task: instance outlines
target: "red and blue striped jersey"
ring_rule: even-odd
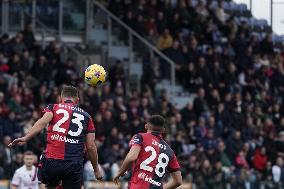
[[[83,162],[84,150],[84,145],[85,137],[87,133],[95,132],[95,128],[91,116],[86,112],[75,104],[67,102],[69,103],[49,104],[42,112],[49,112],[53,113],[53,118],[48,127],[47,134],[47,144],[46,148],[45,153],[46,158],[66,160],[70,160],[79,162]]]
[[[163,181],[167,172],[172,172],[179,171],[180,167],[174,152],[168,144],[163,140],[161,135],[154,133],[141,133],[134,135],[132,139],[129,144],[130,148],[134,146],[140,146],[141,148],[138,158],[132,166],[132,171],[131,169],[132,175],[129,184],[129,189],[163,189]]]

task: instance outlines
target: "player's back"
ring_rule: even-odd
[[[129,183],[129,189],[144,189],[163,188],[162,183],[164,178],[167,171],[171,172],[179,170],[179,165],[174,152],[171,148],[162,138],[158,133],[152,133],[141,133],[134,136],[130,142],[130,147],[137,145],[141,146],[141,150],[138,158],[132,168],[132,175],[131,179]]]
[[[94,126],[90,115],[80,108],[75,104],[69,101],[65,101],[67,102],[56,104],[52,104],[45,108],[43,112],[53,112],[53,118],[48,127],[47,140],[47,145],[45,154],[46,158],[66,160],[70,160],[79,162],[83,162],[84,143],[84,139],[87,133],[94,132]]]

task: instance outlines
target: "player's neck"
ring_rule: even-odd
[[[64,101],[63,99],[61,103],[70,103],[75,104],[74,100],[69,99],[65,99]]]
[[[157,135],[161,135],[162,133],[158,131],[148,130],[147,129],[147,133],[152,133],[153,135],[153,133]]]
[[[26,164],[26,169],[30,171],[31,169],[32,171],[32,166],[27,166]]]

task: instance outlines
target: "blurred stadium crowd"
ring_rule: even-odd
[[[26,150],[31,150],[39,156],[44,149],[45,133],[35,138],[25,146],[13,149],[6,147],[12,139],[25,133],[41,115],[42,108],[48,104],[58,102],[61,84],[72,84],[80,89],[80,106],[94,116],[100,165],[104,169],[106,180],[110,180],[116,172],[127,150],[128,142],[133,134],[144,131],[144,124],[151,114],[160,114],[166,117],[168,121],[166,139],[175,151],[181,164],[183,176],[186,181],[193,181],[201,189],[223,189],[229,182],[232,189],[243,188],[250,182],[252,189],[259,189],[262,183],[267,188],[284,185],[284,103],[283,99],[284,85],[284,53],[281,46],[276,46],[272,41],[272,35],[268,30],[263,38],[247,22],[241,21],[237,22],[235,17],[224,11],[224,0],[211,7],[213,1],[199,1],[193,6],[190,0],[170,1],[124,0],[110,0],[108,8],[130,26],[154,44],[175,62],[178,81],[192,94],[196,93],[196,99],[179,110],[164,92],[157,93],[154,89],[159,80],[169,75],[169,68],[159,60],[151,62],[145,57],[142,81],[142,91],[134,90],[126,95],[125,86],[126,75],[123,63],[119,61],[109,69],[109,82],[100,88],[86,87],[78,73],[72,59],[63,60],[61,56],[62,48],[54,41],[44,50],[37,45],[30,25],[11,39],[7,34],[2,36],[0,42],[0,138],[4,138],[0,146],[0,178],[10,179],[16,169],[23,164],[22,153]],[[85,163],[85,180],[94,180],[90,162]]]

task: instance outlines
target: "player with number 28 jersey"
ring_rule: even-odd
[[[130,188],[135,188],[139,189],[144,188],[153,188],[149,186],[157,188],[162,188],[162,181],[165,176],[167,171],[172,172],[179,171],[180,167],[176,157],[173,151],[169,145],[164,141],[159,133],[153,132],[148,133],[144,133],[136,134],[132,139],[129,144],[130,148],[134,146],[140,146],[141,150],[139,156],[139,157],[132,167],[132,176],[130,182]]]
[[[128,189],[159,189],[163,188],[166,189],[175,188],[181,184],[182,177],[181,176],[180,167],[174,152],[168,144],[164,141],[162,137],[162,133],[164,129],[164,118],[158,115],[153,115],[145,126],[147,132],[134,135],[129,144],[130,150],[125,159],[119,171],[118,175],[114,178],[114,182],[117,183],[120,176],[122,176],[129,167],[132,166],[131,171],[131,178],[128,185]],[[163,181],[167,172],[171,173],[173,180],[163,185]]]

